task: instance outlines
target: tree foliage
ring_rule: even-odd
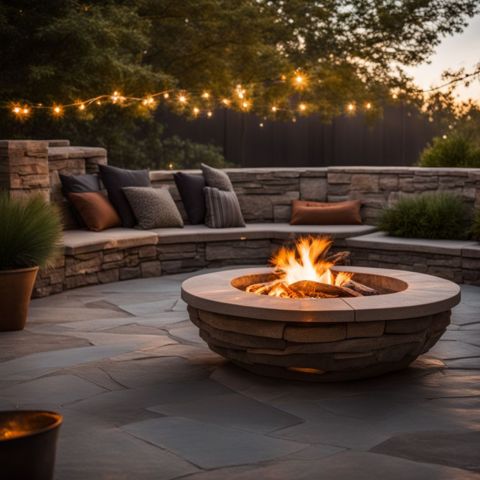
[[[190,99],[210,109],[212,98],[232,97],[236,84],[244,85],[253,110],[263,115],[271,112],[271,104],[280,106],[277,116],[300,100],[308,104],[308,113],[315,111],[325,118],[330,118],[342,112],[346,103],[372,101],[378,104],[389,96],[392,88],[400,87],[407,92],[413,87],[403,67],[425,61],[443,36],[461,31],[480,7],[476,0],[332,0],[321,1],[295,0],[107,0],[100,2],[89,0],[1,0],[0,5],[0,102],[26,101],[50,107],[55,102],[66,104],[117,90],[127,95],[140,97],[165,89],[184,89],[190,93]],[[5,135],[37,136],[39,124],[44,124],[48,109],[40,122],[25,121],[16,129],[4,119],[1,126]],[[65,132],[84,128],[75,125],[89,118],[73,112],[60,122]],[[304,88],[293,88],[292,79],[295,71],[303,71],[307,77]],[[127,114],[140,118],[138,125],[145,121],[137,108],[127,108]],[[208,101],[199,96],[205,89],[212,95]]]

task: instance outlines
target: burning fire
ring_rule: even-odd
[[[327,237],[303,237],[298,240],[293,248],[282,247],[274,256],[271,261],[279,278],[272,281],[250,285],[246,288],[247,292],[287,298],[302,298],[306,297],[325,298],[344,296],[355,296],[360,295],[352,287],[353,283],[352,278],[353,274],[344,272],[334,273],[331,269],[336,263],[348,257],[349,252],[342,252],[332,255],[327,255],[332,244],[332,240]]]

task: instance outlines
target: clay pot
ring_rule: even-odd
[[[26,322],[30,300],[39,267],[28,268],[9,270],[0,270],[0,331],[7,331],[22,330]]]
[[[42,411],[18,411],[0,411],[0,462],[1,478],[21,480],[52,480],[53,478],[58,431],[63,419],[62,415],[54,412]]]

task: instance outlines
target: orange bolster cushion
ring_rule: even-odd
[[[329,203],[297,200],[293,200],[292,205],[292,210],[290,224],[293,225],[347,225],[362,224],[362,220],[360,212],[361,202],[357,200]]]

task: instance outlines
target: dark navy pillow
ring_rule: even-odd
[[[205,186],[205,181],[202,175],[195,175],[179,172],[174,174],[174,179],[184,207],[190,224],[195,225],[204,223],[206,210],[203,190]]]
[[[125,187],[147,187],[151,186],[148,170],[128,170],[106,165],[99,165],[100,171],[101,179],[108,193],[109,200],[116,210],[121,219],[123,227],[132,228],[137,224],[136,219],[128,201],[122,189]]]

